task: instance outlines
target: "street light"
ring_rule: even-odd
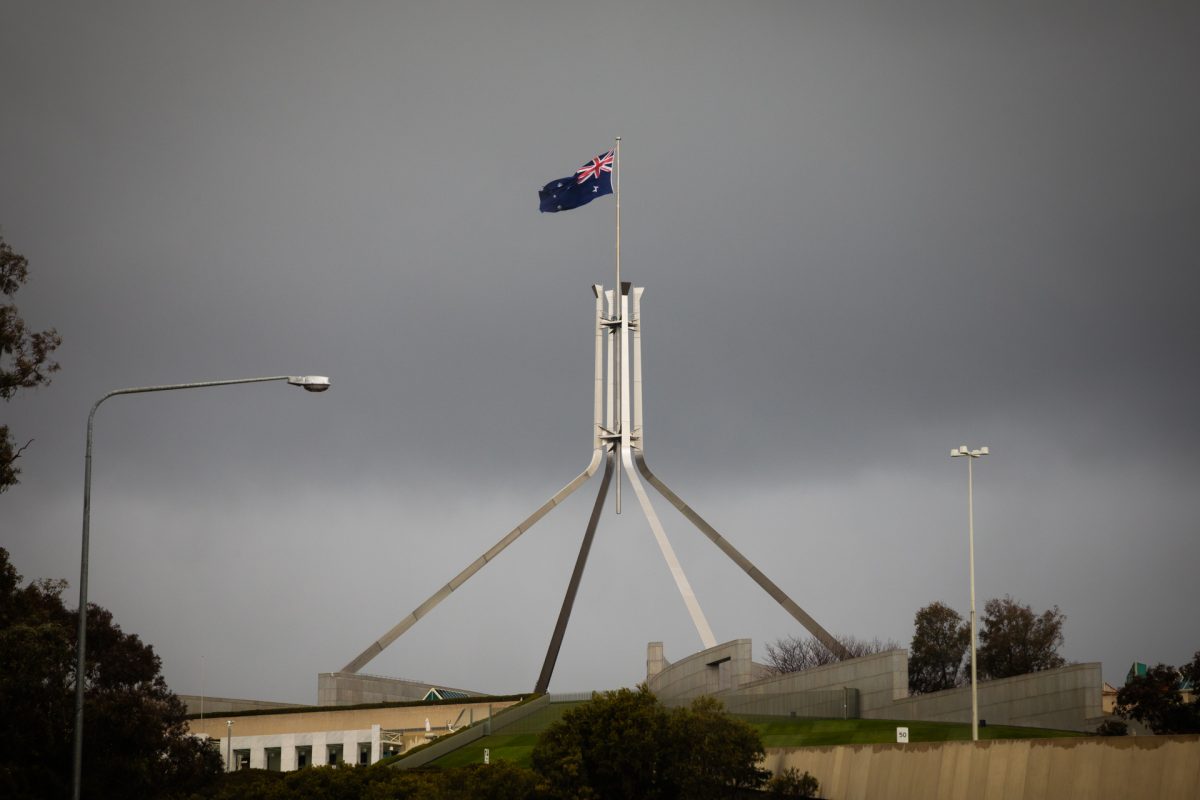
[[[966,457],[968,465],[968,510],[969,544],[970,604],[971,693],[972,711],[972,741],[978,741],[978,707],[977,686],[976,641],[977,643],[974,561],[973,507],[973,460],[989,454],[989,448],[985,446],[971,450],[966,445],[962,445],[951,450],[951,457]]]
[[[72,799],[79,800],[81,795],[85,661],[87,610],[88,567],[90,516],[91,474],[93,443],[93,424],[96,411],[105,400],[116,395],[144,393],[251,383],[283,381],[311,392],[323,392],[330,387],[329,377],[312,375],[298,376],[283,376],[199,382],[118,389],[103,396],[94,404],[88,418],[85,458],[85,476],[82,533],[80,592],[77,643],[76,691]]]
[[[229,720],[227,723],[227,745],[226,772],[231,771],[232,759],[232,733],[233,721]]]

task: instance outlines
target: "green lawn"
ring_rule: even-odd
[[[862,719],[814,719],[766,717],[744,717],[760,733],[765,747],[821,746],[847,744],[896,743],[896,727],[908,727],[910,743],[969,740],[972,734],[968,724]],[[980,740],[1072,737],[1084,735],[1075,732],[1011,726],[990,725],[979,729]]]
[[[970,740],[970,726],[965,724],[906,721],[856,719],[847,720],[742,716],[759,733],[765,747],[822,746],[844,744],[895,743],[896,727],[905,726],[909,728],[910,743]],[[505,760],[528,768],[531,764],[531,754],[538,735],[530,726],[522,725],[524,732],[488,736],[438,759],[434,764],[446,768],[483,762],[483,751],[488,748],[491,761]],[[1009,726],[990,725],[980,728],[980,739],[1022,739],[1068,737],[1085,735],[1076,732]],[[562,714],[545,712],[543,729]]]
[[[533,733],[521,733],[517,734],[501,734],[489,736],[461,748],[433,762],[438,767],[448,768],[483,762],[483,750],[489,748],[491,761],[505,760],[526,767],[531,766],[531,754],[539,734]]]

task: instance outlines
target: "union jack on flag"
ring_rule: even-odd
[[[592,178],[597,178],[601,177],[601,173],[611,173],[613,164],[614,152],[610,150],[607,154],[602,155],[592,159],[589,163],[584,165],[576,174],[576,181],[581,184]]]
[[[611,151],[597,156],[577,170],[574,175],[549,182],[539,191],[540,211],[552,213],[577,208],[600,196],[612,194],[612,174],[615,151]]]

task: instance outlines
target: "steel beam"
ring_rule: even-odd
[[[590,551],[602,509],[612,477],[615,459],[614,455],[611,451],[606,460],[606,464],[597,496],[585,532],[577,559],[543,665],[534,690],[538,694],[546,694],[551,678],[561,647],[565,632]]]

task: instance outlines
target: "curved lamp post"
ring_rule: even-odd
[[[976,652],[977,646],[974,559],[973,513],[973,460],[989,454],[989,448],[985,446],[975,449],[969,449],[965,444],[951,450],[951,457],[966,457],[968,466],[968,503],[969,549],[970,597],[971,699],[972,703],[972,741],[978,741],[978,717]]]
[[[85,476],[83,508],[79,615],[78,628],[72,799],[80,800],[81,792],[85,669],[89,539],[92,451],[93,447],[93,422],[98,407],[107,399],[117,395],[155,392],[240,384],[283,381],[311,392],[323,392],[330,387],[330,379],[324,376],[284,376],[199,382],[118,389],[103,396],[94,404],[88,418],[85,460]]]

